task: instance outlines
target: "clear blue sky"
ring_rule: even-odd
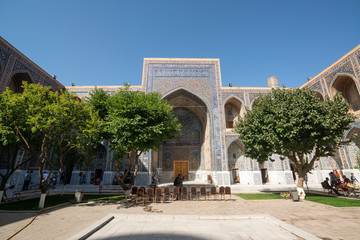
[[[358,45],[360,44],[360,0],[324,0],[298,1],[286,0],[282,1],[270,0],[259,1],[253,0],[224,1],[196,0],[163,0],[126,1],[110,0],[52,0],[25,0],[21,1],[2,0],[0,4],[0,35],[51,75],[55,74],[60,82],[68,87],[73,81],[78,85],[121,85],[125,82],[135,85],[141,85],[143,58],[148,57],[192,58],[219,58],[221,69],[223,86],[233,85],[243,87],[266,87],[266,79],[274,75],[278,76],[280,85],[284,84],[288,87],[298,87],[306,82],[306,78],[317,74]]]

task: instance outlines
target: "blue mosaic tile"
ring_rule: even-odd
[[[338,70],[332,71],[325,77],[325,79],[328,89],[333,80],[336,75],[336,74],[341,73],[345,73],[349,74],[354,75],[354,71],[352,67],[350,62],[347,62],[342,66],[337,69]]]
[[[10,55],[9,56],[9,52],[8,54],[4,49],[0,48],[0,53],[1,69],[0,68],[1,72],[3,72],[6,66]]]

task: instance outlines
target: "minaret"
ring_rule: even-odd
[[[269,88],[279,88],[279,84],[278,79],[276,76],[271,76],[273,77],[269,77],[267,80],[267,83]]]

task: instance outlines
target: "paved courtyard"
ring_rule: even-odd
[[[278,236],[278,239],[312,239],[311,235],[304,237],[299,236],[296,231],[305,232],[325,240],[346,239],[351,240],[359,239],[360,233],[360,208],[337,208],[307,201],[299,202],[294,202],[290,200],[265,200],[249,201],[233,196],[231,201],[179,201],[160,203],[151,203],[144,206],[135,202],[109,203],[84,203],[77,205],[69,205],[40,214],[31,224],[12,239],[70,239],[91,229],[110,216],[116,217],[89,239],[126,239],[120,237],[125,236],[133,239],[149,237],[156,239],[167,239],[171,236],[176,239],[217,239],[222,235],[221,239],[245,239],[270,239],[274,236]],[[6,239],[28,224],[36,214],[29,212],[0,212],[0,239]]]
[[[219,239],[231,239],[235,240],[248,239],[262,239],[277,240],[282,239],[286,240],[299,239],[320,239],[297,228],[276,219],[268,215],[248,215],[234,216],[224,215],[220,216],[194,215],[115,215],[113,220],[104,227],[89,237],[90,240],[113,239],[125,239],[135,240],[146,239],[183,239],[203,240],[210,239],[216,240]],[[89,230],[94,229],[96,224],[71,238],[78,239],[87,234]],[[109,219],[108,216],[101,221]]]

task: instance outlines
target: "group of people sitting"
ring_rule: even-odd
[[[354,173],[351,173],[351,175],[350,179],[344,175],[342,177],[343,181],[341,181],[340,176],[333,172],[329,172],[330,180],[327,176],[325,180],[322,184],[325,189],[329,189],[339,196],[344,195],[339,192],[339,190],[340,190],[344,192],[352,192],[356,198],[360,196],[355,192],[360,189],[359,188],[356,184],[360,183],[359,182],[354,175]]]

